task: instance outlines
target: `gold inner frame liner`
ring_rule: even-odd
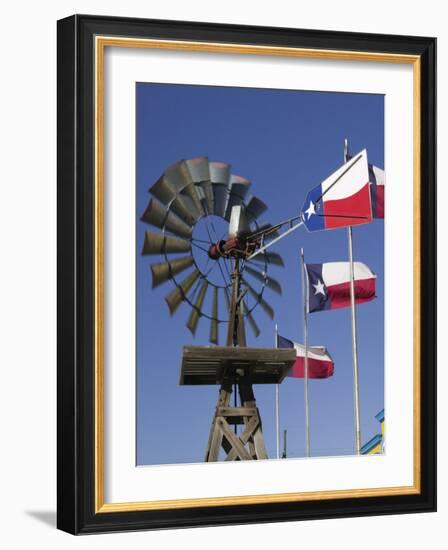
[[[421,434],[420,417],[420,249],[420,159],[421,151],[420,140],[421,106],[420,95],[421,83],[420,56],[408,55],[337,50],[327,50],[242,44],[127,38],[104,36],[95,36],[95,241],[95,476],[95,512],[101,513],[188,508],[214,506],[307,501],[417,494],[420,493],[421,464],[420,449]],[[412,486],[272,494],[155,501],[104,503],[104,284],[104,70],[104,56],[106,47],[140,48],[182,51],[292,57],[321,59],[413,64],[413,147],[414,251],[413,279],[414,317],[414,358],[413,367],[414,379],[413,406],[414,460],[414,482]]]

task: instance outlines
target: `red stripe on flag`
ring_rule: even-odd
[[[325,195],[323,200],[324,212],[323,211],[325,227],[327,229],[370,223],[372,219],[370,192],[370,184],[368,183],[355,194],[342,199],[325,201]]]
[[[329,361],[324,361],[312,358],[308,358],[308,378],[313,378],[317,379],[322,378],[327,378],[333,375],[334,371],[334,364]],[[305,361],[304,357],[297,357],[295,362],[288,372],[288,377],[305,378]]]
[[[326,287],[327,292],[330,298],[330,309],[348,307],[351,305],[350,290],[350,282],[345,282],[339,284]],[[355,303],[359,304],[370,301],[375,298],[376,290],[376,279],[374,278],[369,279],[355,280]]]
[[[384,185],[377,185],[376,188],[376,210],[375,217],[378,218],[383,218],[384,220]]]

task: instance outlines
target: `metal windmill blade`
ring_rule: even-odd
[[[179,237],[190,238],[192,235],[192,227],[187,224],[161,204],[153,199],[151,199],[146,209],[141,218],[142,221],[161,229],[165,229]]]
[[[185,161],[193,181],[197,190],[198,188],[202,191],[203,197],[200,198],[206,215],[214,214],[214,202],[213,189],[211,181],[209,162],[207,157],[198,157],[198,158],[187,160]]]
[[[247,319],[249,323],[249,325],[253,333],[256,338],[260,335],[260,330],[252,314],[249,310],[245,302],[243,302],[243,308],[244,314]]]
[[[229,222],[228,236],[229,238],[244,237],[251,234],[252,230],[250,225],[250,221],[248,218],[243,205],[234,205],[232,208],[231,214]]]
[[[228,288],[224,288],[224,293],[227,310],[228,311],[230,311],[230,305],[231,305],[230,301],[230,297]]]
[[[196,210],[191,208],[191,200],[190,205],[187,198],[180,195],[174,187],[169,183],[164,174],[149,190],[150,193],[174,213],[188,225],[191,226],[197,221],[199,214]]]
[[[197,298],[194,304],[187,323],[187,327],[193,335],[195,335],[197,327],[199,320],[202,315],[202,309],[208,287],[208,280],[204,279],[199,290]]]
[[[214,196],[214,214],[221,217],[224,217],[226,208],[230,178],[230,164],[219,162],[209,162],[210,174]]]
[[[247,265],[245,267],[245,272],[249,273],[253,277],[266,286],[275,292],[281,295],[282,291],[280,283],[276,280],[269,276],[264,272],[260,272]]]
[[[142,255],[152,255],[168,253],[182,253],[191,252],[191,242],[187,240],[169,236],[169,235],[162,234],[149,231],[145,231],[145,237],[142,251]]]
[[[165,172],[164,176],[167,181],[171,184],[178,194],[188,196],[191,200],[191,206],[197,217],[198,217],[204,214],[202,206],[195,188],[195,186],[186,162],[183,160],[169,167]]]
[[[255,300],[257,304],[259,304],[268,316],[272,319],[274,318],[274,311],[272,307],[268,304],[261,294],[257,293],[255,289],[249,284],[245,278],[243,278],[243,280],[249,292]]]
[[[255,262],[257,263],[270,264],[281,267],[284,267],[284,262],[282,258],[278,253],[272,252],[263,252],[254,257],[252,260],[249,260],[249,263]]]
[[[244,200],[248,192],[251,182],[243,177],[236,175],[230,175],[230,183],[228,193],[228,200],[225,213],[225,219],[229,221],[230,219],[232,208],[233,206],[240,205],[244,204]]]
[[[218,288],[214,285],[213,289],[212,308],[211,321],[209,341],[214,344],[218,345],[219,341],[218,326]]]
[[[165,301],[167,302],[171,315],[172,313],[173,315],[180,305],[186,298],[188,292],[201,275],[199,271],[196,269],[190,274],[165,297]]]
[[[155,288],[160,285],[172,278],[175,275],[184,271],[190,267],[194,264],[192,255],[177,259],[151,265],[152,277],[152,287]]]
[[[260,199],[254,196],[252,196],[249,201],[246,205],[246,210],[247,214],[251,217],[253,221],[257,220],[268,208],[266,204]]]

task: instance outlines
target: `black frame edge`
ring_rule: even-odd
[[[74,534],[78,531],[77,446],[77,403],[76,324],[76,256],[75,243],[77,222],[75,197],[77,166],[77,134],[76,113],[78,92],[77,87],[77,15],[57,22],[57,68],[58,72],[57,93],[57,130],[58,134],[57,149],[57,274],[57,528]]]
[[[427,39],[427,46],[421,57],[421,297],[421,356],[421,422],[422,430],[421,439],[422,493],[426,499],[431,511],[437,511],[437,268],[437,195],[436,183],[437,149],[436,145],[437,119],[437,39]]]
[[[58,528],[73,534],[275,522],[436,511],[436,308],[436,194],[435,185],[436,139],[436,40],[432,38],[260,27],[77,15],[58,21],[58,403]],[[422,155],[421,297],[422,424],[422,493],[417,495],[295,503],[209,507],[198,509],[105,513],[94,514],[94,420],[93,293],[93,176],[93,38],[95,34],[119,34],[129,36],[271,45],[389,52],[420,55],[422,62],[422,116],[421,133]]]

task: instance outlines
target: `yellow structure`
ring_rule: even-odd
[[[380,423],[381,429],[381,434],[378,434],[361,447],[361,454],[365,455],[380,454],[384,454],[385,444],[385,434],[384,413],[384,409],[378,413],[375,417]]]

